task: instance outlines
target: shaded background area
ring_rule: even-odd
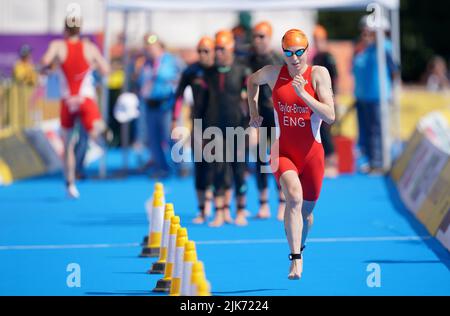
[[[407,83],[417,83],[421,81],[429,61],[435,55],[441,55],[448,63],[450,60],[450,42],[446,35],[446,31],[450,29],[450,21],[447,14],[450,10],[450,2],[443,0],[438,0],[430,2],[425,1],[405,0],[400,0],[401,55],[402,61],[402,79]],[[364,11],[318,11],[318,22],[326,27],[329,33],[330,38],[337,40],[355,40],[359,35],[359,30],[355,26],[366,12]]]

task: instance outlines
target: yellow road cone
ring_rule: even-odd
[[[185,246],[183,269],[180,295],[185,296],[189,295],[191,287],[192,268],[194,263],[197,261],[197,256],[196,252],[195,243],[194,241],[188,241]]]
[[[163,233],[160,254],[158,262],[153,263],[152,267],[149,271],[150,274],[164,274],[167,257],[169,238],[170,227],[171,223],[171,219],[174,215],[174,208],[172,203],[167,203],[165,206],[164,222],[163,229]]]
[[[203,263],[201,261],[197,261],[193,264],[192,268],[192,272],[191,283],[190,292],[186,295],[191,296],[197,296],[198,294],[198,287],[202,281],[206,279]]]
[[[144,236],[142,244],[144,246],[148,244],[148,236],[150,235],[151,231],[151,225],[152,211],[154,196],[155,192],[160,191],[163,193],[163,203],[165,203],[164,188],[163,184],[160,182],[156,182],[154,185],[154,190],[150,198],[146,201],[145,206],[147,218],[149,224],[148,235]]]
[[[164,194],[160,191],[156,191],[154,195],[152,210],[151,230],[147,245],[143,249],[140,256],[143,257],[158,257],[160,253],[160,250],[162,238],[162,232],[164,221],[164,203],[163,198]]]
[[[184,264],[184,257],[185,245],[189,242],[187,238],[187,232],[186,234],[186,238],[177,238],[174,269],[173,270],[173,275],[170,290],[170,296],[176,296],[180,295],[182,279],[183,268]]]
[[[202,279],[204,280],[200,281],[197,287],[197,296],[211,296],[210,284],[209,283],[206,279]]]
[[[181,240],[187,240],[187,232],[186,228],[180,228],[180,220],[179,216],[173,216],[171,220],[171,227],[169,237],[168,255],[166,264],[164,277],[157,282],[156,287],[152,290],[155,292],[169,292],[172,283],[176,256],[176,252],[177,244],[181,244]]]

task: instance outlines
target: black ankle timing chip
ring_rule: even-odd
[[[291,261],[296,259],[300,259],[302,258],[302,254],[300,253],[298,254],[289,254],[289,260]]]
[[[288,256],[290,261],[298,259],[302,259],[302,254],[303,250],[307,247],[306,246],[305,244],[304,246],[302,246],[299,254],[289,254],[289,256]]]

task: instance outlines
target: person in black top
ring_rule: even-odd
[[[207,86],[205,80],[205,71],[214,64],[214,40],[206,36],[201,38],[197,45],[197,50],[199,57],[198,62],[192,64],[186,68],[182,75],[175,94],[176,103],[173,109],[173,115],[172,130],[176,127],[180,117],[181,109],[181,102],[185,89],[190,85],[193,97],[193,106],[191,110],[192,125],[194,126],[196,120],[202,120],[202,126],[206,123],[205,118],[205,112],[208,101]],[[212,193],[211,188],[213,180],[209,164],[202,159],[199,161],[194,158],[194,169],[195,185],[200,213],[192,222],[199,224],[204,223],[211,210]],[[191,146],[193,150],[202,150],[204,145],[201,135],[195,135],[191,131]],[[201,157],[202,152],[198,152],[196,156]],[[196,146],[196,142],[200,142],[200,145]]]
[[[317,25],[314,30],[313,34],[316,51],[312,61],[313,65],[317,65],[325,67],[329,72],[332,82],[332,87],[333,91],[336,91],[337,75],[338,77],[335,59],[328,50],[327,43],[327,33],[324,27],[320,25]],[[335,177],[338,175],[337,164],[334,145],[330,126],[324,122],[321,123],[320,133],[325,155],[325,177]]]
[[[213,162],[214,176],[214,191],[216,212],[215,217],[209,226],[216,227],[222,226],[226,222],[232,221],[226,196],[230,197],[231,189],[234,183],[237,206],[236,225],[246,225],[246,195],[247,187],[245,179],[246,164],[245,159],[245,149],[238,145],[243,139],[234,137],[234,142],[224,140],[227,133],[227,127],[235,128],[240,126],[243,130],[248,126],[246,116],[244,115],[246,80],[251,71],[246,66],[237,62],[234,57],[234,43],[233,34],[229,31],[221,31],[216,34],[215,41],[215,55],[216,65],[206,71],[206,82],[208,86],[209,101],[206,110],[207,127],[219,128],[222,135],[215,134],[213,142],[219,141],[224,146],[216,146],[213,150],[222,150],[221,155],[215,155],[216,158],[222,156],[223,160]]]
[[[268,85],[259,86],[258,112],[263,118],[262,126],[267,131],[266,135],[267,139],[259,139],[256,151],[256,173],[257,185],[259,192],[259,197],[260,207],[256,217],[262,219],[270,217],[270,210],[268,202],[268,178],[269,174],[261,169],[264,166],[268,167],[268,161],[267,157],[261,157],[261,154],[267,152],[275,138],[272,134],[276,125],[275,122],[272,98],[272,91]],[[271,49],[272,27],[269,22],[263,21],[254,26],[252,32],[252,49],[250,54],[245,61],[253,73],[267,65],[282,65],[284,62],[282,57]],[[284,198],[280,189],[278,220],[283,220],[285,207],[284,202]]]

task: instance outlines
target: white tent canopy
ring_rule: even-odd
[[[358,9],[365,8],[371,3],[375,2],[391,10],[399,9],[399,0],[330,0],[280,0],[276,1],[272,0],[227,0],[223,1],[199,0],[132,0],[128,1],[124,0],[107,0],[106,6],[110,10],[156,10],[185,11],[190,10],[195,11],[206,10],[210,11],[217,10],[226,10],[241,11],[246,10],[250,11],[265,10],[308,9]]]
[[[171,11],[175,12],[198,11],[240,11],[293,10],[297,9],[314,10],[334,9],[349,10],[364,10],[374,3],[379,5],[386,9],[391,11],[391,24],[392,38],[394,50],[394,59],[400,64],[399,12],[400,0],[221,0],[124,0],[105,0],[105,12],[112,11],[122,11],[126,12],[133,11]]]

